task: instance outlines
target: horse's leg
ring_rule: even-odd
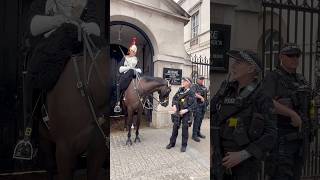
[[[88,146],[87,159],[87,180],[97,180],[102,178],[103,177],[98,178],[102,173],[102,168],[103,164],[106,160],[107,156],[107,148],[105,144],[105,139],[104,139],[97,126],[93,132],[92,130],[90,142]],[[106,179],[106,177],[103,178],[104,179]]]
[[[125,115],[124,120],[124,131],[126,131],[128,123],[128,117],[129,116]]]
[[[128,132],[128,136],[127,134],[128,138],[126,142],[126,145],[132,145],[131,136],[131,128],[133,116],[133,111],[130,109],[128,109],[128,115],[127,119],[128,117],[127,121],[128,125],[127,123]]]
[[[74,170],[76,157],[75,156],[72,152],[68,146],[60,143],[56,145],[56,156],[57,166],[58,170],[59,180],[72,180],[73,178],[73,172]]]
[[[49,180],[53,180],[54,178],[56,163],[54,154],[55,145],[50,139],[48,130],[44,126],[42,122],[41,122],[39,126],[39,134],[40,132],[39,143],[40,151],[42,152],[41,155],[43,155],[43,164],[48,173],[48,178]]]
[[[141,142],[139,135],[139,128],[142,114],[142,110],[144,110],[140,107],[139,106],[138,112],[136,124],[136,136],[134,142],[139,141],[137,142]]]

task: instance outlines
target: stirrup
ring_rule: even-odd
[[[117,113],[121,112],[121,109],[119,101],[116,106],[114,108],[114,112]]]
[[[31,134],[32,129],[30,128],[26,128],[25,133],[25,137],[24,139],[19,141],[16,145],[14,149],[13,157],[14,159],[27,160],[32,160],[34,151],[33,148],[32,143],[31,145],[30,139],[28,135],[29,134]]]

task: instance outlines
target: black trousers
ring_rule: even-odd
[[[194,113],[193,133],[193,136],[198,136],[200,133],[202,122],[204,118],[205,112],[205,105],[203,104],[197,104],[197,108],[195,112]]]
[[[126,89],[127,89],[130,84],[132,80],[135,76],[135,74],[134,70],[131,69],[129,70],[125,73],[121,74],[120,78],[119,79],[119,89],[121,95]]]
[[[178,130],[179,130],[181,123],[182,125],[182,146],[185,147],[187,146],[188,136],[188,129],[189,127],[188,122],[190,118],[190,112],[187,113],[179,119],[178,120],[174,120],[173,128],[171,137],[170,138],[170,143],[173,145],[175,145],[178,134]]]
[[[266,162],[266,171],[271,180],[300,180],[301,175],[302,171],[303,162],[302,153],[301,155],[302,140],[285,141],[280,137],[275,149],[272,151]]]

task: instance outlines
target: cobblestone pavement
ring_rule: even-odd
[[[207,137],[199,143],[193,141],[191,138],[192,126],[189,130],[189,138],[187,150],[184,154],[180,152],[181,142],[181,128],[180,128],[176,146],[172,149],[168,150],[164,147],[168,144],[172,129],[171,128],[161,129],[143,128],[140,132],[141,143],[135,143],[131,146],[126,146],[125,144],[127,137],[127,132],[120,132],[112,133],[110,143],[111,147],[110,154],[110,175],[112,180],[189,180],[205,180],[210,179],[210,164],[209,155],[210,151],[209,126],[209,120],[207,119],[203,122],[202,129],[202,133],[206,135]],[[131,137],[134,141],[135,134]]]

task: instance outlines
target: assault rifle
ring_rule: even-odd
[[[223,100],[226,95],[226,92],[229,87],[229,83],[230,75],[229,73],[227,79],[222,85],[222,86],[212,100],[212,107],[211,105],[212,110],[210,112],[212,113],[211,116],[213,118],[212,127],[211,131],[213,135],[212,141],[213,147],[213,159],[212,166],[213,180],[222,180],[223,178],[222,154],[222,149],[220,139],[220,125],[222,120],[218,112],[220,108],[221,101]]]

